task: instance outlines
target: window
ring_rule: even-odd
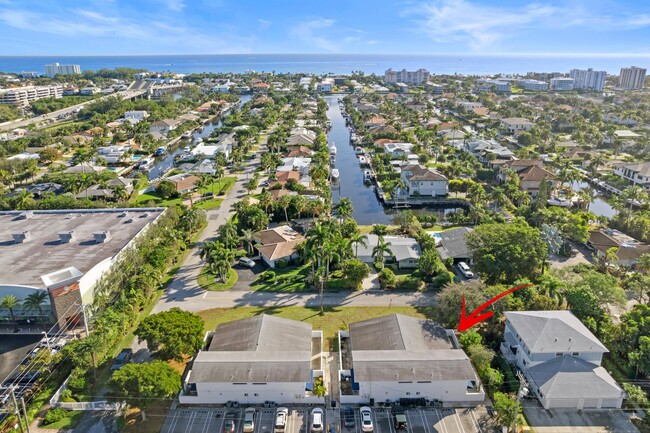
[[[431,381],[417,381],[417,383],[431,383]]]
[[[563,353],[562,352],[558,352],[554,355],[557,357],[563,356]]]
[[[244,393],[244,396],[247,397],[248,397],[248,393]]]
[[[578,356],[581,354],[578,352],[572,352],[572,356]]]
[[[412,381],[400,381],[397,383],[412,383]]]
[[[246,383],[233,383],[233,385],[246,385]]]
[[[416,395],[420,395],[420,392],[416,392]]]
[[[260,395],[258,393],[254,393],[254,397],[255,395],[256,397]]]
[[[410,392],[406,392],[407,397],[408,395],[412,395],[411,394]]]

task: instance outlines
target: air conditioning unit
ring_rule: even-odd
[[[106,230],[107,231],[102,231],[94,232],[93,235],[94,239],[96,243],[104,243],[109,241],[111,237],[110,231]]]
[[[16,232],[12,233],[12,237],[15,243],[23,243],[29,241],[31,237],[31,235],[29,231],[24,231],[20,232]]]
[[[58,233],[60,242],[63,243],[67,243],[71,242],[74,238],[74,231],[64,231]]]

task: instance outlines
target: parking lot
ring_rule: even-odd
[[[494,424],[494,420],[488,415],[484,408],[464,409],[428,408],[408,409],[406,413],[408,426],[406,430],[395,431],[393,418],[389,408],[374,408],[372,414],[374,433],[490,433],[499,431]],[[232,413],[236,420],[236,433],[242,433],[243,409],[207,408],[197,408],[187,409],[179,408],[170,411],[161,433],[223,433],[226,413]],[[285,433],[310,433],[309,424],[309,415],[311,408],[303,407],[290,407]],[[338,410],[326,409],[324,422],[325,428],[324,433],[329,433],[332,426],[335,433],[362,433],[359,411],[355,406],[355,426],[351,428],[343,427],[340,422],[341,417]],[[273,433],[275,413],[275,408],[258,408],[255,420],[254,433]]]

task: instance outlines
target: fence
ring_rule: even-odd
[[[51,406],[70,410],[93,411],[119,411],[123,410],[125,406],[125,402],[108,402],[104,400],[103,401],[83,402],[61,402],[60,397],[62,392],[67,389],[68,377],[53,395],[49,402]]]

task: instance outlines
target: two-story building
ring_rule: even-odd
[[[501,351],[508,361],[516,365],[523,373],[529,384],[531,393],[537,398],[545,409],[558,408],[592,409],[611,408],[620,408],[625,395],[623,390],[601,365],[602,357],[608,350],[569,310],[559,311],[522,311],[505,313],[506,319],[504,341],[501,345]]]
[[[526,132],[531,130],[536,124],[527,119],[523,118],[518,118],[505,118],[501,120],[501,127],[508,132],[516,135],[522,132]]]
[[[494,161],[493,165],[498,167],[498,173],[497,177],[500,182],[505,182],[509,173],[513,173],[519,177],[519,188],[534,197],[538,196],[543,181],[550,182],[552,188],[555,183],[556,175],[545,168],[544,164],[538,160],[515,160],[505,161]]]
[[[650,162],[640,162],[642,163],[623,164],[616,165],[613,170],[613,174],[633,183],[634,185],[638,185],[650,192]]]
[[[417,196],[446,196],[448,193],[448,180],[445,176],[433,169],[417,164],[409,164],[402,167],[401,172],[401,177],[406,185],[406,192],[410,197]]]

